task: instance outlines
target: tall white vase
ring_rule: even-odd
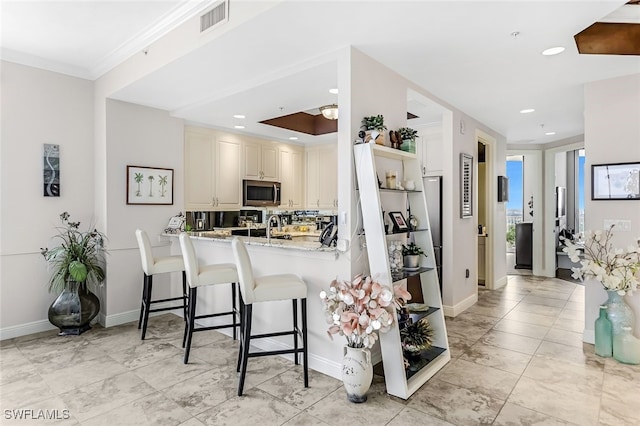
[[[356,403],[361,403],[367,401],[367,391],[369,390],[373,376],[373,367],[371,361],[371,355],[369,349],[363,348],[353,348],[348,346],[344,346],[344,353],[342,371],[342,378],[344,386],[346,390],[349,401]]]

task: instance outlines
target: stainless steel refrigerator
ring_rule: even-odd
[[[442,295],[442,285],[443,281],[442,272],[442,176],[436,176],[434,177],[427,177],[423,178],[424,188],[428,212],[431,235],[432,236],[436,267],[440,285],[440,290]]]

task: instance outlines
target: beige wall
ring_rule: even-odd
[[[48,240],[56,234],[54,227],[60,225],[59,214],[68,210],[73,219],[81,221],[81,229],[95,221],[93,210],[93,82],[3,61],[1,74],[2,104],[0,175],[0,339],[52,328],[47,319],[47,308],[56,296],[47,292],[48,269],[39,249],[52,243]],[[45,143],[60,144],[61,197],[43,197],[43,147]]]
[[[640,73],[622,77],[590,83],[585,86],[585,229],[589,230],[604,229],[604,219],[620,219],[632,221],[630,231],[615,231],[614,236],[614,246],[625,247],[634,243],[640,234],[640,201],[591,201],[591,165],[596,164],[617,163],[634,161],[640,162]],[[593,328],[599,305],[606,300],[606,295],[600,284],[592,280],[586,283],[585,341],[593,342]],[[627,296],[626,300],[634,309],[636,316],[635,336],[640,336],[640,292],[636,292],[632,297]]]

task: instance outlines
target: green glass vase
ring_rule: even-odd
[[[607,316],[607,305],[601,305],[599,316],[595,322],[595,352],[598,356],[605,357],[612,357],[613,353],[613,328],[611,322]]]

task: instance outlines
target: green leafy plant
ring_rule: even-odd
[[[49,292],[58,292],[72,288],[71,282],[77,282],[84,286],[88,282],[96,284],[105,279],[105,272],[101,264],[101,256],[105,235],[95,229],[84,232],[79,230],[80,222],[73,222],[69,221],[70,216],[68,212],[64,212],[59,216],[63,226],[57,227],[59,233],[55,238],[61,240],[61,244],[53,248],[41,248],[41,253],[51,266],[52,272],[49,282]]]
[[[398,133],[399,133],[402,140],[408,140],[415,141],[416,137],[417,137],[418,131],[408,127],[402,127],[398,129]]]
[[[402,346],[405,351],[411,354],[419,353],[419,352],[431,347],[433,343],[433,337],[434,331],[426,317],[414,323],[411,323],[401,330],[400,329],[400,334]]]
[[[418,255],[423,255],[427,257],[426,253],[418,246],[413,242],[412,242],[408,244],[410,245],[402,245],[402,252],[403,256]]]
[[[513,225],[509,225],[506,234],[506,240],[509,244],[514,245],[515,243],[515,225],[511,224]]]
[[[368,116],[363,118],[361,127],[365,130],[376,130],[381,132],[387,129],[386,125],[384,123],[384,119],[383,115],[379,115],[375,116]]]

